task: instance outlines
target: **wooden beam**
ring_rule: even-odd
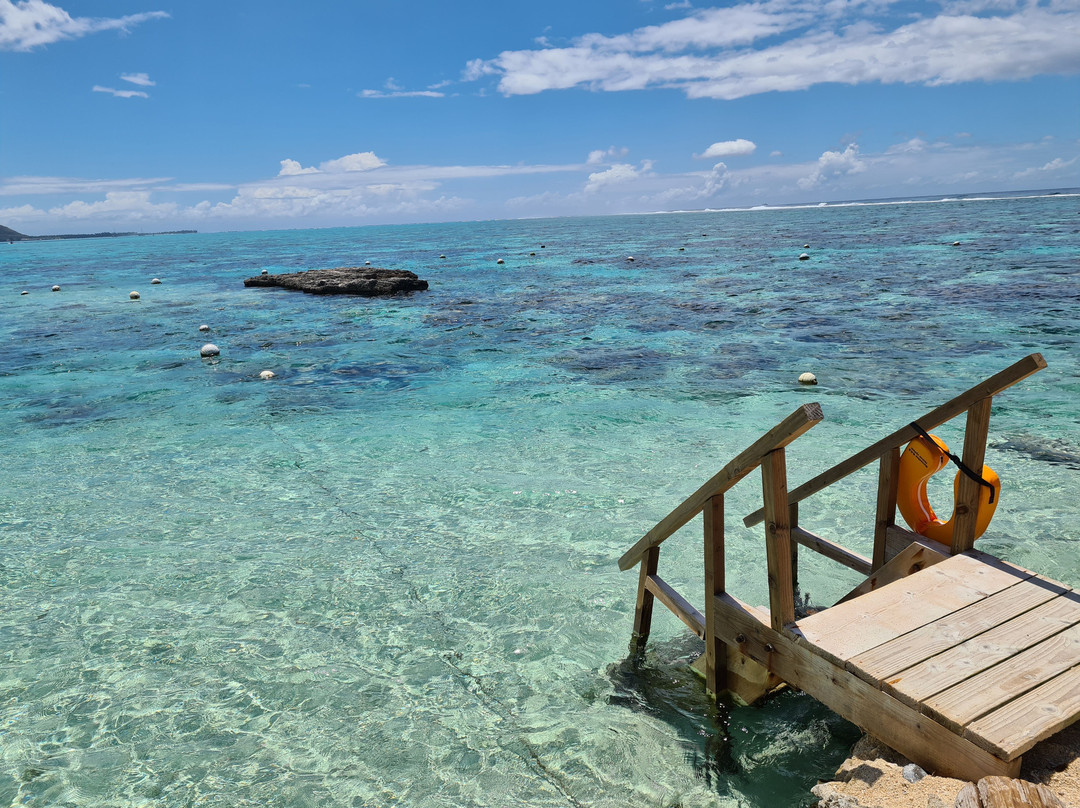
[[[708,501],[704,508],[704,546],[705,608],[705,677],[707,690],[715,694],[728,690],[727,663],[727,648],[716,636],[714,597],[725,592],[724,494],[717,494]]]
[[[820,404],[810,403],[801,406],[729,463],[646,534],[619,559],[619,568],[624,571],[633,567],[650,547],[657,546],[700,512],[708,500],[717,494],[725,492],[757,467],[769,452],[787,445],[821,421],[823,417]]]
[[[775,631],[794,621],[794,594],[791,570],[791,531],[789,522],[790,514],[787,497],[785,452],[782,448],[771,451],[761,464],[766,531],[766,546],[771,623]]]
[[[968,390],[916,420],[923,429],[930,430],[948,421],[969,409],[971,405],[983,398],[990,398],[1047,366],[1041,354],[1034,353]],[[892,449],[907,443],[917,435],[909,424],[798,487],[789,493],[789,501],[798,502],[867,465]],[[758,524],[764,519],[764,510],[760,509],[745,517],[744,523],[748,528]]]
[[[814,653],[787,632],[778,632],[763,623],[743,604],[729,595],[717,596],[718,626],[723,640],[766,667],[793,686],[806,692],[848,720],[856,724],[928,771],[974,782],[989,774],[1015,777],[1019,774],[1020,758],[1007,763],[885,693]]]
[[[886,563],[885,554],[886,536],[888,528],[896,523],[897,489],[901,451],[899,447],[893,447],[890,451],[880,457],[880,464],[873,555],[873,570],[877,570]]]
[[[633,631],[630,647],[630,653],[636,653],[643,652],[651,629],[654,594],[647,586],[649,577],[656,574],[658,567],[659,547],[651,548],[646,554],[644,561],[641,565],[640,570]]]
[[[646,582],[646,588],[681,620],[700,638],[705,638],[705,617],[675,590],[658,576],[654,574],[647,577]]]
[[[966,474],[962,474],[957,487],[955,507],[954,525],[951,548],[953,554],[973,549],[982,486],[970,478]],[[981,473],[984,463],[992,401],[989,397],[976,402],[968,411],[962,458],[964,464],[977,473]]]
[[[792,527],[790,537],[800,544],[864,575],[869,575],[872,570],[872,564],[870,559],[833,542],[816,535],[800,527]]]
[[[890,525],[886,531],[886,543],[885,558],[887,562],[904,550],[913,542],[929,548],[944,555],[951,555],[949,546],[896,525]]]

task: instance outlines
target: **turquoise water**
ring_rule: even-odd
[[[1043,352],[1049,367],[996,399],[987,460],[1004,481],[1000,508],[980,547],[1064,581],[1080,585],[1080,200],[1078,196],[830,208],[0,244],[0,803],[90,806],[766,806],[810,804],[809,786],[833,772],[859,732],[804,695],[788,693],[756,709],[713,705],[686,666],[700,650],[675,618],[659,608],[646,662],[627,662],[637,576],[615,564],[633,542],[738,452],[803,402],[820,401],[827,419],[788,450],[792,486],[1033,351]],[[391,300],[320,298],[241,285],[247,275],[362,263],[418,271],[431,291]],[[806,527],[869,554],[875,480],[869,469],[803,503]],[[756,474],[728,497],[728,588],[750,603],[767,603],[762,530],[741,528],[741,516],[761,505]],[[665,544],[660,573],[701,607],[699,521]],[[825,605],[858,583],[853,573],[803,553],[802,593]],[[936,431],[958,450],[962,421]],[[794,381],[809,369],[821,383],[810,389]],[[218,359],[199,358],[206,341],[221,347]],[[933,492],[947,503],[951,478]]]

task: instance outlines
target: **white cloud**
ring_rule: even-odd
[[[161,11],[147,12],[116,18],[104,18],[74,17],[61,8],[39,0],[0,0],[0,50],[25,51],[62,40],[73,39],[106,30],[130,31],[134,26],[149,20],[167,18],[169,14]]]
[[[604,188],[631,182],[645,176],[651,171],[653,164],[651,160],[644,160],[639,168],[629,164],[621,163],[616,163],[604,171],[592,173],[588,176],[584,189],[585,193],[593,194]]]
[[[629,151],[627,147],[617,148],[612,146],[605,150],[596,150],[590,151],[586,161],[587,165],[598,165],[604,163],[610,158],[616,158],[625,156]]]
[[[849,174],[860,173],[866,170],[866,164],[860,157],[857,144],[849,144],[844,152],[830,151],[825,151],[819,158],[812,172],[808,176],[798,179],[798,186],[805,190],[813,188],[830,179]]]
[[[1069,168],[1078,162],[1080,158],[1076,157],[1066,160],[1060,157],[1056,157],[1040,167],[1032,167],[1015,173],[1013,178],[1020,179],[1036,176],[1040,174],[1051,173],[1057,172]]]
[[[124,221],[138,222],[145,220],[161,220],[177,214],[179,208],[174,202],[155,204],[150,201],[150,192],[145,191],[107,192],[104,200],[90,203],[80,200],[50,209],[48,215],[71,220],[97,219],[106,216],[122,216]]]
[[[96,85],[92,89],[93,92],[111,93],[114,97],[127,98],[149,98],[149,96],[145,91],[127,90],[118,90],[113,88]]]
[[[320,164],[320,171],[333,173],[340,172],[367,171],[387,165],[371,151],[347,155],[333,160],[326,161]]]
[[[409,91],[396,90],[392,91],[383,91],[366,89],[358,93],[358,97],[367,98],[399,98],[414,97],[441,98],[445,97],[445,93],[440,92],[433,90]]]
[[[715,159],[721,157],[751,155],[756,149],[756,144],[751,141],[741,138],[736,140],[716,142],[712,144],[700,155],[694,156],[704,159]]]
[[[284,159],[280,161],[281,168],[277,176],[292,176],[296,175],[317,173],[320,171],[314,167],[303,168],[298,161],[290,159]]]
[[[990,8],[979,16],[953,11],[950,5],[937,17],[906,18],[902,26],[881,12],[890,2],[830,2],[821,7],[798,0],[768,0],[698,11],[682,19],[616,36],[584,35],[567,47],[502,52],[494,59],[469,61],[463,75],[469,81],[496,74],[500,92],[509,96],[576,87],[602,91],[638,90],[653,87],[679,88],[690,98],[733,99],[767,92],[803,90],[820,83],[917,83],[933,86],[981,80],[1020,80],[1043,74],[1071,74],[1080,70],[1080,8],[1074,0],[1064,0],[1049,7],[1031,3]],[[772,41],[781,34],[791,37],[782,43]]]
[[[147,73],[143,72],[141,73],[125,74],[121,74],[120,78],[125,81],[141,86],[155,86],[157,82],[151,81]]]

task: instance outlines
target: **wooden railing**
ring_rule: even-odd
[[[641,563],[631,651],[643,650],[650,631],[654,599],[659,599],[706,643],[706,685],[713,692],[724,691],[728,651],[717,638],[713,604],[717,596],[725,594],[724,533],[724,493],[760,465],[762,472],[763,507],[743,519],[748,528],[765,521],[770,623],[777,632],[794,620],[794,596],[798,574],[797,548],[799,544],[868,576],[883,566],[892,555],[915,540],[928,541],[896,525],[897,480],[902,446],[918,435],[910,424],[788,492],[785,447],[823,419],[821,408],[815,403],[803,405],[734,459],[641,538],[618,562],[623,571]],[[799,502],[877,460],[879,468],[873,559],[867,558],[798,526]],[[926,431],[967,412],[962,460],[973,470],[983,467],[992,397],[1047,366],[1042,356],[1034,353],[914,421]],[[657,574],[660,544],[702,511],[704,515],[705,614],[698,611]],[[956,501],[952,545],[937,547],[943,553],[955,554],[973,548],[979,504],[979,483],[961,475]]]

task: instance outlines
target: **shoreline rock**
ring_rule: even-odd
[[[952,808],[973,804],[965,801],[977,790],[975,785],[959,780],[931,775],[912,780],[903,775],[910,761],[870,735],[865,735],[854,746],[848,759],[839,767],[832,782],[825,782],[813,787],[812,792],[819,800],[818,808]],[[1080,724],[1076,724],[1043,741],[1024,755],[1020,777],[1029,783],[1044,788],[1065,806],[1080,806]],[[1048,800],[1043,805],[1055,804]]]
[[[405,270],[394,270],[366,267],[341,267],[329,269],[320,269],[291,273],[259,275],[244,280],[245,287],[278,287],[321,295],[345,294],[372,297],[427,290],[428,282],[419,278],[415,273]]]

